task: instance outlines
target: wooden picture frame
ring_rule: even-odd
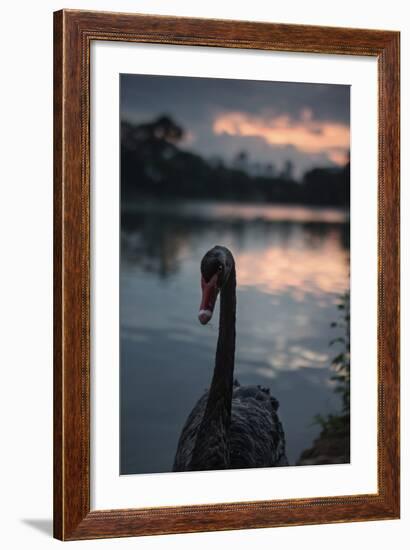
[[[54,537],[67,540],[282,526],[389,519],[398,518],[400,505],[399,446],[399,32],[386,31],[150,16],[144,15],[64,10],[54,13]],[[377,58],[378,66],[379,155],[378,162],[378,492],[373,494],[217,504],[139,509],[90,510],[90,157],[89,118],[90,46],[93,40],[157,43],[166,44],[366,56]]]

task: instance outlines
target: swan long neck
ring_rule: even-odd
[[[236,278],[235,265],[233,265],[229,277],[220,294],[220,314],[219,333],[217,345],[214,370],[205,411],[196,440],[191,463],[191,469],[223,469],[229,466],[229,434],[231,415],[235,353],[236,296]]]

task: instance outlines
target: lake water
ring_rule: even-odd
[[[341,348],[329,345],[330,340],[341,335],[330,323],[338,320],[339,296],[349,288],[349,226],[342,211],[301,207],[208,203],[155,203],[129,204],[122,214],[121,247],[121,474],[171,472],[178,438],[187,416],[211,380],[218,330],[218,308],[210,325],[201,326],[197,319],[200,296],[200,261],[205,252],[217,244],[228,246],[235,256],[237,273],[237,334],[235,376],[241,384],[260,384],[269,387],[280,404],[279,410],[286,436],[289,462],[293,464],[318,435],[321,429],[313,422],[314,415],[340,411],[341,404],[331,381],[331,361]]]

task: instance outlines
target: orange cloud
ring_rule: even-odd
[[[313,120],[312,111],[306,108],[301,111],[301,120],[293,120],[288,114],[264,116],[252,115],[241,112],[231,112],[220,115],[214,120],[213,129],[216,134],[226,134],[234,136],[250,136],[262,138],[271,146],[285,146],[290,145],[305,153],[325,153],[333,162],[342,165],[346,162],[350,141],[350,131],[348,126],[337,122]]]

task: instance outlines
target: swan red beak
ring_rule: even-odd
[[[214,308],[216,301],[218,295],[219,289],[217,285],[218,281],[218,276],[216,273],[207,283],[202,276],[201,278],[202,298],[199,311],[198,318],[201,324],[203,325],[207,324],[212,317]]]

